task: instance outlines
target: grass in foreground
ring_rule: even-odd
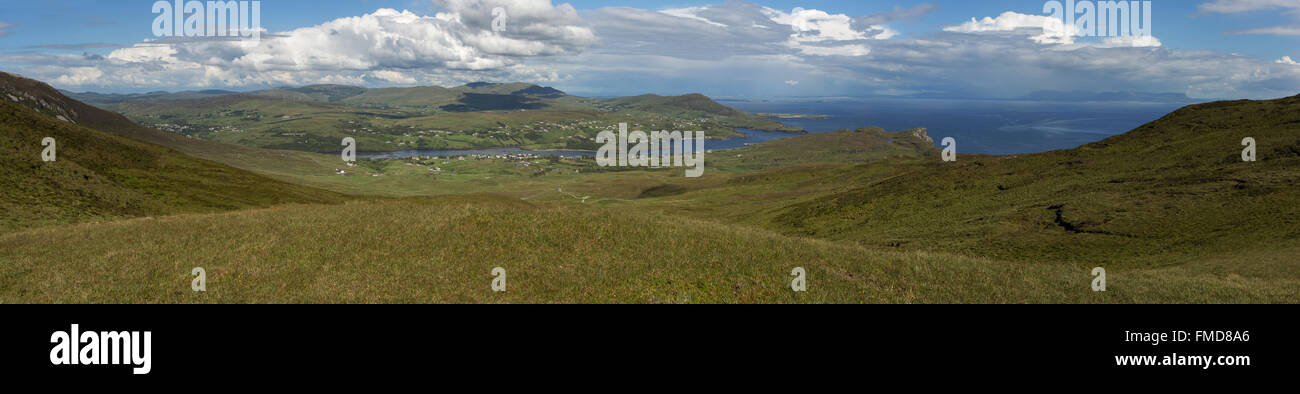
[[[882,251],[853,245],[785,236],[760,229],[680,218],[642,215],[589,204],[530,204],[508,196],[470,195],[430,199],[356,203],[333,206],[302,205],[218,214],[174,216],[31,230],[0,236],[0,302],[15,303],[493,303],[497,302],[692,303],[1184,303],[1297,302],[1300,284],[1295,270],[1282,272],[1275,268],[1292,263],[1282,255],[1257,256],[1255,266],[1232,265],[1215,256],[1177,269],[1111,270],[1106,294],[1090,291],[1090,266],[1018,264],[934,253]],[[798,265],[807,268],[809,292],[792,293],[790,270]],[[197,294],[190,289],[192,267],[206,268],[209,291]],[[506,268],[508,292],[495,294],[490,289],[492,267]]]

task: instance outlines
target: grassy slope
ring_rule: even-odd
[[[1233,255],[1294,257],[1300,234],[1300,196],[1294,184],[1300,179],[1300,96],[1281,100],[1214,103],[1188,107],[1124,135],[1075,149],[1030,155],[999,157],[961,155],[957,163],[942,163],[936,156],[918,161],[897,160],[854,166],[797,166],[762,171],[672,197],[637,201],[638,205],[676,212],[687,211],[693,216],[754,225],[792,235],[847,241],[873,248],[942,251],[1027,263],[1119,267],[1173,267],[1204,259],[1231,259]],[[1249,136],[1260,142],[1258,163],[1241,162],[1241,138]],[[1294,272],[1294,268],[1274,265],[1276,272]]]
[[[440,107],[456,103],[464,94],[442,87],[415,87],[413,88],[397,88],[375,89],[368,90],[360,94],[344,99],[343,102],[356,105],[367,106],[390,107]]]
[[[926,157],[938,157],[939,151],[922,128],[890,133],[876,126],[854,130],[842,130],[834,132],[809,134],[798,138],[791,138],[772,141],[744,149],[721,152],[711,157],[711,168],[732,172],[745,172],[770,168],[815,164],[839,165],[871,163],[886,160],[906,161]]]
[[[345,197],[332,192],[276,181],[254,173],[191,157],[167,148],[124,138],[56,119],[28,108],[31,100],[22,100],[25,105],[6,99],[0,100],[0,159],[0,231],[46,225],[149,215],[218,211],[295,202],[341,202]],[[38,103],[35,107],[67,115],[80,121],[91,119],[93,111],[67,106],[38,90],[29,90]],[[52,136],[57,142],[57,162],[41,162],[41,139]],[[18,86],[6,83],[5,90],[14,92]]]
[[[1205,269],[1112,271],[1107,293],[1091,292],[1088,270],[1070,266],[1014,264],[934,253],[884,251],[840,243],[789,237],[767,231],[690,219],[641,214],[591,205],[564,204],[536,205],[489,195],[468,195],[436,199],[347,204],[333,207],[293,206],[210,215],[187,215],[44,229],[0,236],[0,302],[256,303],[267,302],[774,302],[779,303],[842,302],[924,303],[929,302],[1295,302],[1300,289],[1294,279],[1205,275]],[[791,268],[804,266],[809,274],[809,292],[790,292]],[[198,265],[207,269],[208,292],[192,293],[190,270]],[[492,293],[490,271],[496,266],[507,268],[508,292]]]
[[[135,140],[170,148],[185,154],[268,176],[276,180],[317,187],[344,193],[403,195],[395,192],[387,193],[383,191],[396,189],[384,185],[395,184],[390,178],[361,182],[361,186],[339,186],[340,180],[331,178],[342,165],[338,154],[320,154],[296,151],[265,149],[193,138],[141,126],[120,115],[69,98],[45,84],[10,74],[0,74],[0,91],[24,92],[50,105],[46,107],[33,100],[25,100],[25,105],[39,109],[51,116],[63,115],[86,127]],[[345,87],[325,85],[299,88],[313,95],[323,91],[343,95],[350,90]],[[209,98],[234,103],[257,97],[222,95],[226,98]],[[166,100],[179,105],[193,105],[191,100],[177,98]],[[367,193],[365,188],[379,182],[378,192]],[[356,175],[367,176],[373,173],[364,169],[354,169]],[[252,100],[251,103],[282,103],[282,101],[264,101]]]

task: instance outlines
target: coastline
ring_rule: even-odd
[[[832,115],[811,115],[799,114],[777,113],[756,113],[753,115],[766,118],[787,119],[832,119]]]

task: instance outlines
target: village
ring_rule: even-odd
[[[418,155],[400,158],[377,158],[363,159],[347,167],[335,169],[335,176],[357,176],[362,173],[355,169],[360,166],[370,172],[369,176],[376,177],[423,174],[435,177],[442,176],[483,177],[487,179],[493,176],[530,176],[535,177],[547,175],[576,174],[587,172],[605,172],[606,170],[598,166],[593,157],[575,156],[544,155],[532,153],[504,153],[500,154],[434,155]]]

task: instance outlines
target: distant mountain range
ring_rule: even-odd
[[[930,92],[890,97],[907,98],[976,100],[1016,100],[1066,102],[1140,102],[1186,104],[1198,103],[1212,101],[1211,99],[1197,99],[1189,97],[1182,93],[1155,93],[1126,91],[1120,92],[1098,92],[1042,90],[1033,92],[1015,98],[991,98],[972,94],[950,93],[952,92],[936,93]]]
[[[525,83],[502,83],[474,82],[453,88],[427,87],[370,89],[356,86],[329,84],[311,85],[300,87],[283,87],[247,92],[240,92],[225,90],[205,90],[172,92],[160,91],[145,93],[119,94],[61,91],[64,95],[92,105],[109,105],[135,101],[159,101],[199,99],[210,97],[241,94],[278,97],[287,99],[323,102],[343,102],[347,99],[373,92],[373,96],[390,96],[398,92],[419,92],[445,96],[453,93],[470,94],[510,95],[526,98],[548,98],[552,99],[567,96],[565,92],[553,88]],[[368,102],[364,99],[353,101]]]
[[[1022,96],[1022,99],[1037,101],[1076,101],[1099,102],[1151,102],[1174,103],[1194,103],[1206,100],[1194,99],[1182,93],[1160,93],[1130,92],[1111,92],[1053,91],[1038,91]]]

